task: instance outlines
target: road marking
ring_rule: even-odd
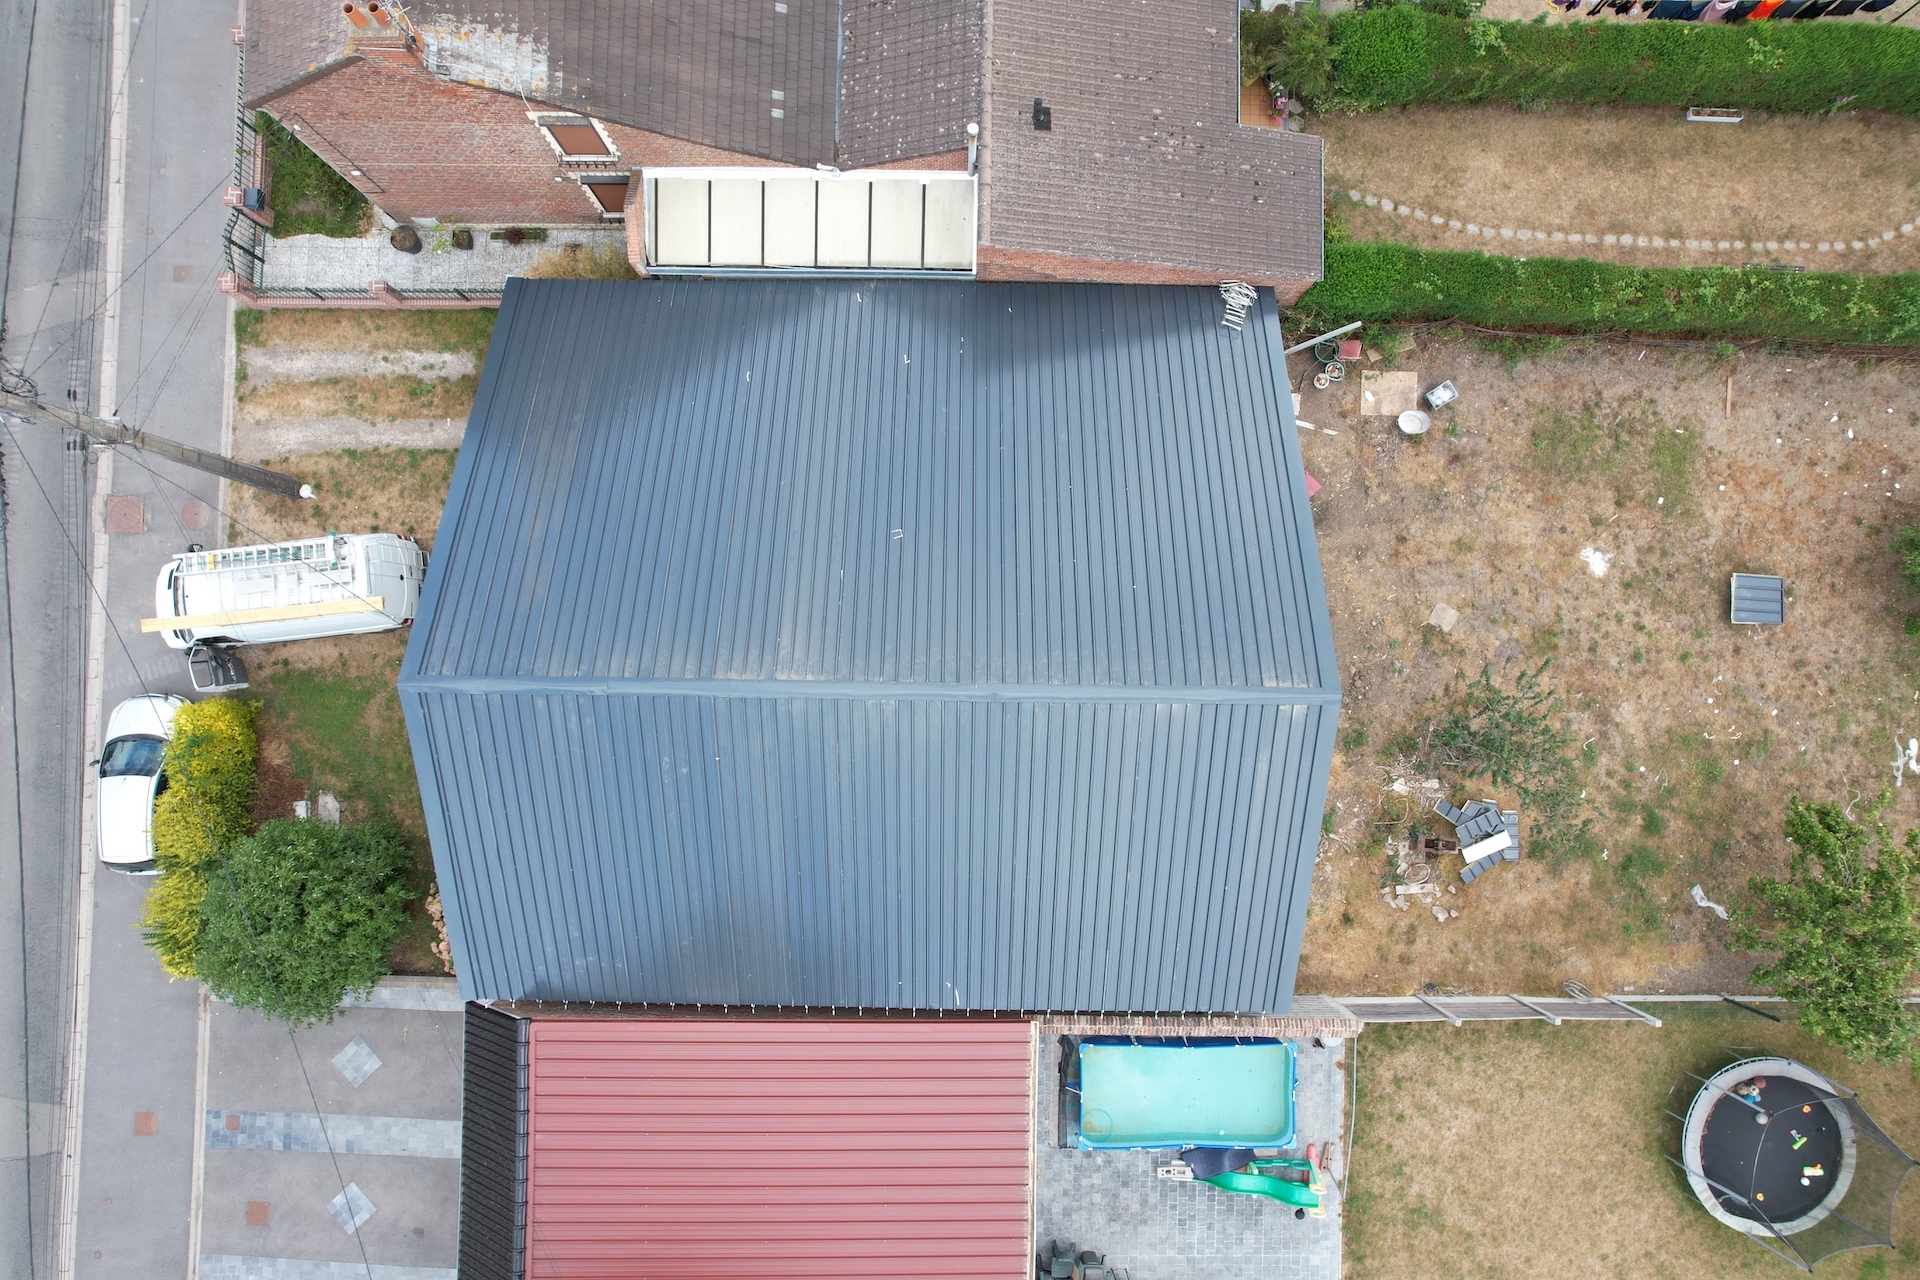
[[[202,1140],[208,1150],[280,1151],[459,1159],[461,1151],[462,1121],[350,1114],[207,1109]]]
[[[187,1280],[197,1280],[200,1249],[205,1167],[205,1126],[201,1127],[194,1148],[189,1213],[189,1244]],[[197,1023],[195,1113],[204,1115],[208,1080],[211,996],[206,987],[201,985],[197,1007]]]
[[[83,773],[81,828],[82,858],[76,904],[73,993],[63,1098],[64,1121],[56,1222],[56,1277],[71,1280],[76,1266],[79,1174],[88,1031],[95,863],[94,828],[96,776],[89,770]],[[102,231],[105,246],[98,404],[107,413],[117,409],[121,283],[124,269],[126,195],[125,178],[130,76],[131,28],[130,0],[113,0],[111,18],[110,108],[108,126],[107,203]],[[106,629],[106,600],[109,544],[105,530],[106,500],[112,489],[114,453],[105,449],[96,455],[95,486],[90,516],[91,584],[85,676],[85,759],[96,759],[100,751]]]
[[[199,1257],[199,1274],[202,1280],[457,1280],[457,1269],[321,1261],[270,1257],[210,1254]]]

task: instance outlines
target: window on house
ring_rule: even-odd
[[[610,161],[616,158],[616,153],[591,119],[583,117],[542,117],[535,120],[564,160]]]
[[[628,195],[629,180],[625,175],[583,182],[582,184],[599,205],[605,216],[614,217],[623,215]]]

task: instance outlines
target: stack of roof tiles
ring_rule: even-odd
[[[1465,848],[1505,830],[1509,841],[1506,848],[1469,862],[1462,871],[1462,882],[1469,885],[1498,861],[1516,861],[1520,858],[1518,810],[1501,811],[1495,802],[1487,800],[1470,801],[1464,808],[1457,808],[1442,798],[1436,805],[1436,811],[1454,825],[1459,842]]]

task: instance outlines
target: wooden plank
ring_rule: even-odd
[[[384,610],[384,597],[376,596],[349,600],[229,611],[202,615],[192,615],[169,618],[145,618],[141,623],[142,633],[170,631],[195,631],[230,625],[314,618],[362,612],[378,612]]]

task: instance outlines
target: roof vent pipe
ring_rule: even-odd
[[[368,20],[365,14],[361,12],[355,4],[348,2],[343,5],[343,12],[348,21],[356,28],[365,29],[368,25]]]
[[[390,14],[375,0],[369,0],[367,7],[367,12],[382,28],[391,26],[392,22]]]
[[[966,131],[968,138],[967,152],[968,156],[967,172],[971,177],[977,173],[979,138],[980,129],[977,122],[969,122],[966,127]]]

